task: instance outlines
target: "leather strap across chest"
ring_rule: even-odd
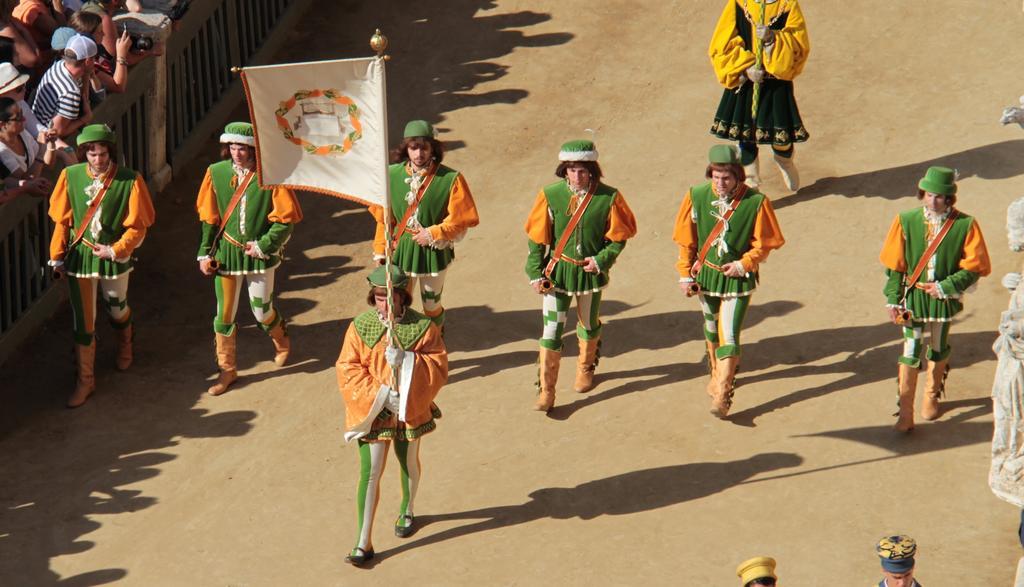
[[[546,277],[550,278],[559,260],[566,260],[581,267],[581,263],[578,260],[563,256],[564,250],[572,233],[580,222],[585,211],[592,199],[597,187],[597,183],[595,180],[591,185],[583,199],[576,209],[562,233],[543,272]]]
[[[112,163],[112,168],[105,179],[99,192],[93,198],[92,202],[87,209],[80,224],[78,232],[68,249],[74,248],[83,238],[102,201],[107,193],[117,172],[117,166]],[[94,248],[90,244],[90,248]]]

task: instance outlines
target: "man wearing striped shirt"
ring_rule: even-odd
[[[88,77],[92,58],[98,53],[95,43],[86,36],[76,35],[68,41],[61,58],[57,60],[42,77],[32,108],[41,125],[55,130],[58,136],[66,137],[76,132],[82,127],[90,123],[92,115],[88,97],[88,85],[82,82]]]

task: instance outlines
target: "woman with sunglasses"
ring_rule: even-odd
[[[50,180],[39,176],[43,169],[52,165],[56,157],[56,147],[52,142],[44,149],[25,128],[25,116],[16,100],[8,97],[0,97],[0,177],[4,182],[5,194],[0,196],[0,202],[4,199],[13,199],[12,193],[27,193],[38,196],[46,196],[52,187]]]

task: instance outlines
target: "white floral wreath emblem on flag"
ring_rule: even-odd
[[[275,113],[276,122],[285,139],[300,147],[309,154],[317,155],[342,156],[352,150],[353,146],[362,136],[362,126],[359,118],[360,112],[354,101],[336,89],[297,90],[290,98],[281,102]],[[299,111],[293,114],[294,125],[288,117],[297,106]]]

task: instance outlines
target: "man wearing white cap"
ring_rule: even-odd
[[[66,137],[91,122],[92,113],[89,101],[89,87],[82,83],[89,73],[90,61],[97,53],[96,44],[90,39],[82,35],[75,35],[68,42],[60,58],[47,71],[41,79],[32,108],[41,125],[55,130],[58,136]]]
[[[554,405],[562,346],[562,336],[570,303],[576,297],[578,323],[576,328],[580,351],[574,385],[575,392],[584,393],[593,388],[601,337],[600,305],[603,289],[609,284],[609,272],[629,239],[637,233],[636,220],[621,193],[615,188],[601,182],[602,173],[595,144],[588,139],[565,142],[559,152],[559,165],[554,173],[560,180],[543,188],[537,194],[526,224],[529,251],[525,271],[535,292],[543,296],[543,331],[540,341],[537,411],[549,412]]]

